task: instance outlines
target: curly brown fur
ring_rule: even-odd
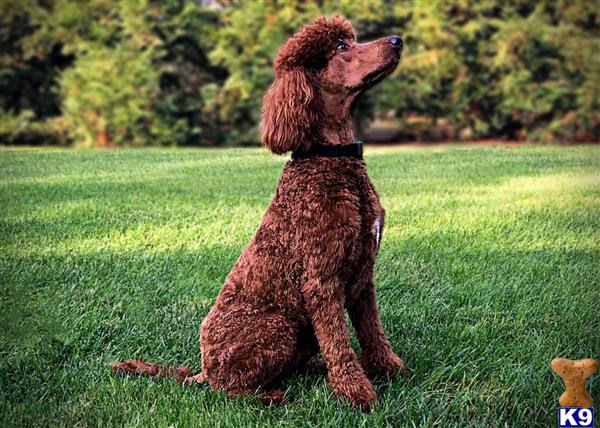
[[[213,389],[226,389],[231,396],[257,393],[264,402],[280,402],[284,395],[273,387],[285,373],[304,366],[320,349],[327,368],[329,384],[338,395],[347,398],[353,405],[366,410],[378,398],[366,374],[388,374],[404,370],[404,362],[394,353],[382,327],[376,303],[373,269],[384,225],[384,212],[377,193],[367,174],[364,161],[353,158],[313,158],[290,160],[285,166],[273,199],[257,232],[239,258],[225,282],[215,304],[201,325],[202,371],[193,381],[207,380]],[[263,108],[262,142],[274,153],[308,149],[315,142],[333,145],[353,143],[351,118],[353,105],[361,94],[393,71],[399,61],[400,49],[386,38],[363,44],[357,44],[351,24],[342,17],[318,18],[314,23],[303,27],[281,48],[275,62],[275,81],[265,96]],[[361,345],[360,362],[351,347],[348,328],[344,316],[347,309]],[[337,49],[341,40],[349,49]]]

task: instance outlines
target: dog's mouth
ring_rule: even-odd
[[[357,103],[363,93],[377,84],[394,71],[400,60],[400,56],[395,56],[388,62],[365,76],[360,84],[350,89],[355,93],[350,109],[352,115]]]
[[[362,79],[361,90],[365,90],[371,88],[382,80],[390,74],[395,69],[399,62],[400,57],[393,57],[389,62],[370,73]]]

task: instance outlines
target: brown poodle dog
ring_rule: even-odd
[[[384,211],[366,170],[359,144],[353,141],[351,122],[353,106],[362,93],[391,73],[399,63],[402,41],[397,35],[358,45],[351,23],[335,15],[330,18],[321,18],[299,30],[280,50],[275,62],[275,81],[264,98],[262,130],[262,141],[273,153],[293,152],[292,159],[286,164],[274,197],[257,232],[239,258],[223,286],[215,304],[201,325],[202,372],[192,378],[185,369],[168,369],[134,360],[113,365],[115,371],[177,376],[190,382],[208,382],[213,389],[226,389],[230,395],[258,394],[266,402],[280,401],[284,395],[273,386],[284,374],[303,365],[320,350],[328,371],[328,383],[339,396],[345,397],[355,406],[366,409],[378,398],[366,374],[390,374],[397,371],[405,372],[403,361],[394,353],[382,327],[376,303],[373,269],[384,225]],[[349,314],[361,346],[360,362],[353,351],[345,318],[345,309]]]

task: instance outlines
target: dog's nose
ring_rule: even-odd
[[[399,50],[401,50],[403,46],[403,41],[401,37],[396,35],[394,35],[390,37],[388,41],[393,47]]]

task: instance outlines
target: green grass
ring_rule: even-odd
[[[557,400],[563,384],[550,370],[549,361],[558,355],[571,358],[600,357],[600,150],[597,146],[549,147],[528,146],[515,148],[367,149],[368,169],[387,211],[386,229],[376,272],[380,309],[386,332],[413,374],[409,380],[376,381],[380,400],[367,415],[333,398],[322,373],[310,372],[286,379],[289,402],[282,407],[265,407],[252,398],[232,399],[201,386],[185,388],[171,381],[114,377],[109,371],[109,362],[133,357],[200,368],[197,332],[232,265],[256,229],[269,202],[285,159],[267,154],[263,149],[223,150],[162,149],[98,151],[46,150],[0,150],[1,278],[0,426],[94,426],[98,425],[157,426],[449,426],[555,426]],[[600,401],[599,381],[591,382],[592,394]]]

